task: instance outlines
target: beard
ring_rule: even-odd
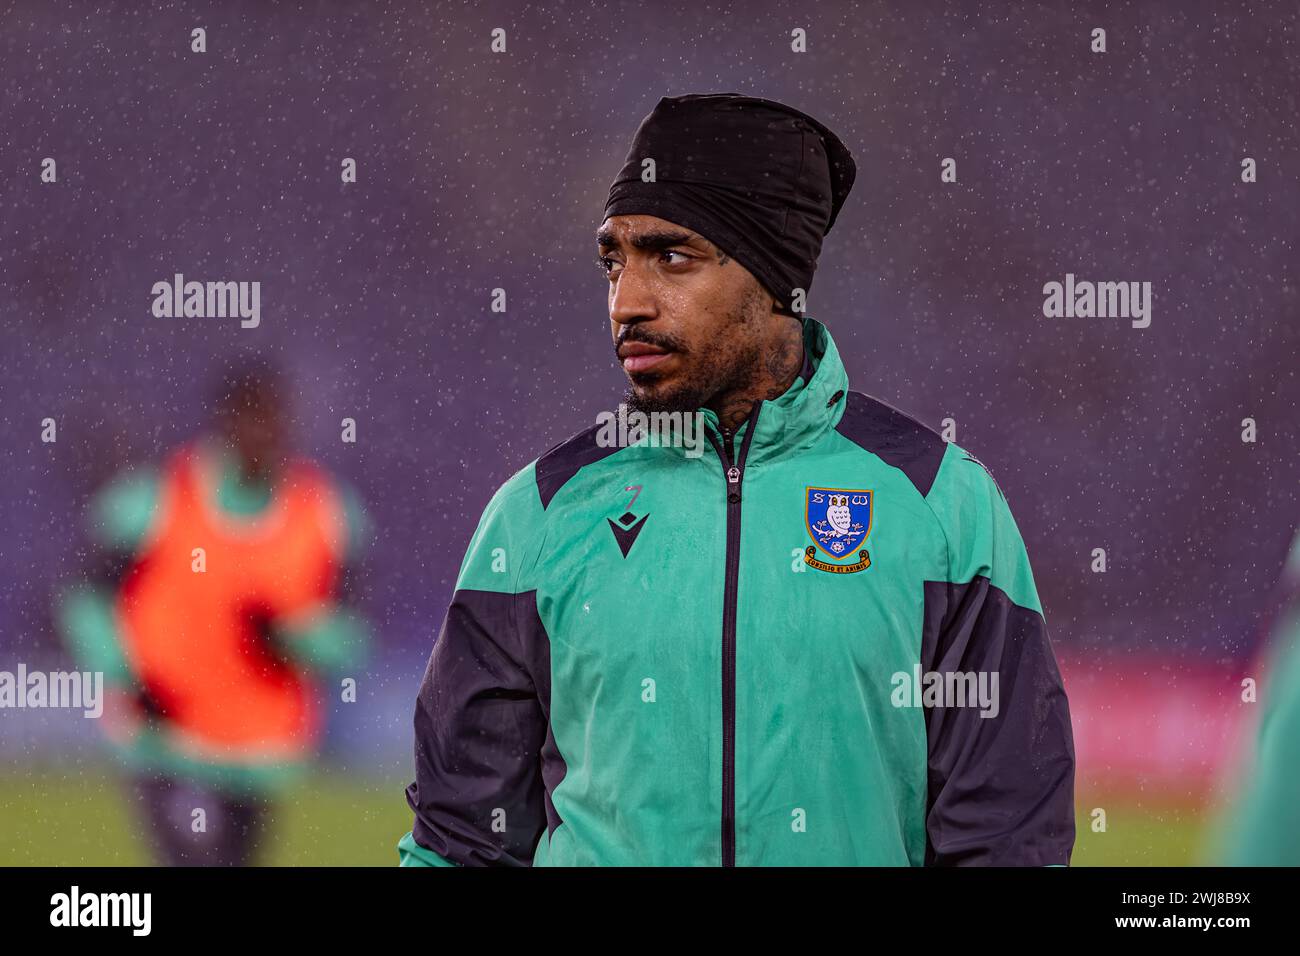
[[[629,410],[648,414],[656,412],[693,412],[708,406],[718,396],[732,393],[747,386],[753,378],[754,363],[759,360],[759,349],[754,345],[739,355],[733,353],[729,362],[719,355],[693,356],[689,368],[679,373],[670,384],[659,384],[658,377],[652,374],[638,376],[640,382],[630,383],[623,400]]]
[[[679,381],[671,387],[659,387],[645,382],[647,376],[642,379],[644,385],[629,384],[622,401],[629,410],[649,414],[657,412],[692,412],[705,406],[715,393],[709,381],[698,381],[691,377]]]
[[[706,351],[690,351],[676,338],[631,329],[622,341],[641,341],[677,352],[687,366],[668,384],[662,381],[664,377],[652,371],[641,374],[631,381],[623,399],[628,409],[648,414],[656,412],[693,412],[708,406],[718,397],[736,393],[753,385],[761,373],[762,349],[756,333],[760,326],[762,290],[756,281],[722,327],[728,341]]]

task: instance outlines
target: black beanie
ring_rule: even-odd
[[[699,233],[749,270],[787,313],[794,289],[810,290],[823,237],[829,232],[855,180],[856,166],[847,148],[825,125],[797,110],[771,100],[735,94],[717,93],[664,97],[639,125],[623,167],[611,186],[604,216],[650,214]],[[644,159],[654,159],[655,182],[642,182]]]

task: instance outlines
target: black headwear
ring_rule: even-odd
[[[665,219],[701,234],[748,269],[787,312],[794,289],[810,290],[823,237],[829,232],[854,182],[857,168],[847,148],[826,126],[797,110],[771,100],[735,94],[694,94],[662,98],[639,126],[622,169],[612,184],[604,216],[643,214]],[[645,159],[654,159],[654,182],[642,182]]]

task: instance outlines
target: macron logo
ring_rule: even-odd
[[[73,885],[69,893],[58,893],[51,897],[50,925],[57,927],[131,927],[135,936],[148,936],[151,928],[151,893],[80,893],[78,886]]]

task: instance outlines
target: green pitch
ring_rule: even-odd
[[[147,865],[152,863],[147,835],[140,829],[119,779],[99,766],[67,774],[51,770],[7,772],[0,780],[0,865]],[[411,818],[403,796],[405,782],[356,778],[355,774],[322,768],[279,802],[259,862],[270,865],[346,866],[353,865],[395,866],[397,862],[396,840],[411,827]]]
[[[93,766],[67,773],[51,769],[8,771],[0,779],[0,865],[149,865],[148,840],[140,830],[117,778],[103,767]],[[270,865],[396,866],[396,841],[410,826],[410,815],[402,796],[407,780],[358,779],[354,773],[323,767],[280,802],[260,862]],[[1122,792],[1086,801],[1080,794],[1074,865],[1130,866],[1185,865],[1198,862],[1210,815],[1192,802],[1154,801],[1147,797]],[[1090,812],[1097,805],[1106,809],[1106,832],[1093,832]]]
[[[1082,866],[1182,866],[1206,864],[1206,842],[1216,818],[1198,799],[1155,799],[1130,790],[1120,790],[1101,794],[1076,792],[1076,838],[1072,864]],[[1095,831],[1093,811],[1099,808],[1105,810],[1104,831]]]

